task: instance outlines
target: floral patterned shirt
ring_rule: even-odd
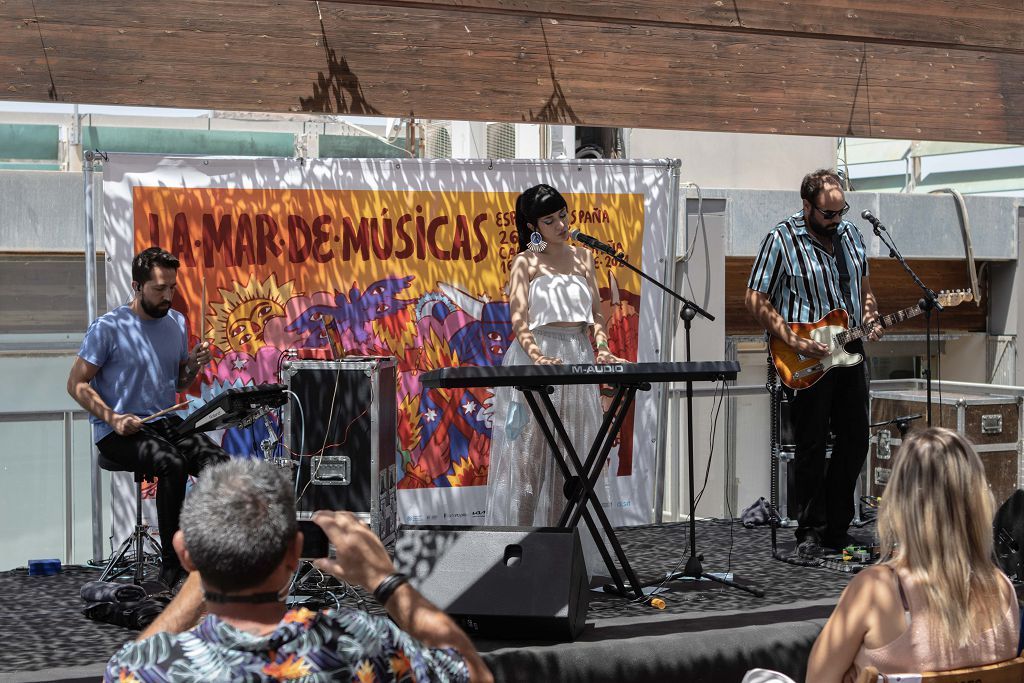
[[[218,681],[352,681],[357,683],[421,681],[458,682],[469,681],[468,667],[454,649],[430,649],[402,631],[388,619],[353,610],[328,610],[316,612],[301,608],[288,611],[274,632],[259,636],[238,630],[210,614],[194,628],[181,634],[161,633],[144,640],[126,643],[108,662],[103,680],[117,682],[139,682],[190,681],[207,683]]]

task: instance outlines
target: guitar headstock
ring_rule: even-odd
[[[940,305],[944,307],[949,307],[956,306],[964,302],[969,302],[973,300],[973,292],[969,289],[956,289],[954,290],[942,290],[937,295],[937,299]]]

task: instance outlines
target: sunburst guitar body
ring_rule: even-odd
[[[871,325],[849,328],[849,315],[844,309],[834,309],[817,321],[809,323],[795,322],[787,323],[797,336],[816,341],[828,347],[830,355],[820,358],[804,356],[776,337],[770,339],[769,348],[772,359],[782,383],[795,390],[805,389],[813,385],[832,368],[855,366],[864,359],[861,354],[847,352],[845,346],[851,342],[866,336],[875,328]],[[878,319],[876,323],[884,329],[918,315],[923,312],[919,304]],[[970,290],[947,290],[939,293],[936,298],[942,307],[956,306],[965,301],[974,300]]]

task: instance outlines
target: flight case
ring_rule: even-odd
[[[396,461],[397,448],[396,363],[394,357],[347,357],[340,360],[288,360],[282,366],[282,380],[292,393],[284,415],[284,446],[299,462],[297,474],[297,509],[300,515],[322,509],[351,511],[366,522],[386,544],[394,539],[397,519],[396,487],[398,476]]]
[[[932,421],[934,426],[943,426],[958,431],[973,443],[984,465],[989,486],[998,505],[1008,498],[1021,484],[1021,446],[1020,437],[1021,397],[976,391],[971,393],[945,388],[940,395],[937,383],[932,390]],[[925,389],[871,391],[871,420],[873,424],[915,415],[922,417],[907,422],[908,433],[927,426],[927,398]],[[901,442],[901,433],[896,423],[872,430],[868,479],[871,494],[881,496],[891,472],[893,458]]]

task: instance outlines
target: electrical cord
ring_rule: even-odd
[[[727,489],[725,498],[727,517],[729,523],[730,541],[727,559],[726,573],[731,572],[731,561],[734,544],[734,535],[736,519],[731,503],[731,499]],[[725,476],[726,486],[729,487],[732,480],[731,460],[726,456],[725,467]],[[722,379],[723,393],[723,402],[729,399],[729,389],[726,381]],[[715,435],[713,430],[711,435],[712,443]]]
[[[337,371],[336,382],[334,392],[329,410],[331,415],[325,429],[323,446],[318,451],[311,453],[297,453],[291,452],[291,455],[300,459],[320,457],[316,469],[311,472],[308,480],[300,493],[296,497],[296,503],[303,497],[315,478],[323,462],[322,458],[327,450],[342,447],[347,443],[352,426],[368,414],[374,401],[373,384],[370,384],[370,395],[366,407],[348,422],[342,435],[341,441],[330,444],[326,443],[329,438],[331,421],[333,417],[338,388],[340,381],[341,367]],[[296,490],[298,487],[298,475],[296,481]]]
[[[709,475],[714,452],[714,441],[717,431],[717,425],[722,405],[728,396],[729,389],[726,380],[721,380],[717,385],[711,412],[712,422],[709,434],[709,453],[704,482],[700,492],[694,500],[694,506],[695,510],[708,483]],[[688,557],[685,550],[671,569],[665,573],[663,580],[646,594],[644,596],[632,599],[630,603],[648,603],[653,595],[657,595],[665,585],[681,568]],[[733,549],[734,535],[734,524],[730,523],[730,543],[728,555],[727,573],[731,568],[731,557]],[[683,548],[689,548],[689,525],[685,525]],[[727,509],[731,517],[731,504],[727,501]],[[726,463],[727,475],[728,479],[728,463]]]
[[[709,454],[703,483],[699,492],[694,501],[694,509],[698,505],[705,490],[708,484],[711,466],[713,461],[714,447],[714,437],[716,433],[718,419],[724,399],[728,391],[724,381],[722,381],[716,388],[714,399],[715,402],[712,407],[712,423],[710,433]]]
[[[698,235],[706,233],[702,202],[703,204],[702,190],[698,184],[691,182],[685,182],[681,184],[684,187],[692,187],[696,189],[697,193],[697,227],[684,255],[676,260],[686,263],[692,257]]]
[[[305,423],[304,412],[300,398],[294,391],[287,389],[286,393],[290,395],[294,400],[299,412],[300,440],[300,453],[304,452],[305,446]],[[298,490],[300,477],[297,474],[295,478],[294,490],[294,494],[296,501],[300,498]],[[301,459],[299,462],[299,468],[301,471]],[[283,449],[283,441],[282,446]]]
[[[717,431],[717,425],[722,406],[728,397],[728,383],[723,379],[716,387],[715,399],[717,403],[712,407],[713,417],[709,437],[709,455],[703,485],[695,500],[695,509],[705,491],[708,482],[714,451],[715,438]],[[731,565],[731,557],[734,545],[734,526],[732,518],[733,514],[728,494],[726,497],[726,507],[729,517],[730,543],[728,553],[727,572]],[[730,473],[728,459],[725,465],[726,469],[725,476],[728,483]]]
[[[330,404],[328,408],[328,419],[324,429],[324,441],[318,453],[321,457],[317,462],[317,468],[310,472],[309,478],[301,492],[296,498],[296,503],[303,497],[319,471],[322,461],[322,455],[327,446],[329,438],[331,425],[334,417],[334,409],[340,384],[341,366],[339,365],[336,370],[334,388]],[[301,459],[299,469],[301,474]],[[298,475],[295,480],[298,481],[299,477]]]
[[[936,331],[936,366],[938,381],[939,407],[938,405],[939,419],[939,427],[944,426],[943,421],[943,413],[942,408],[943,402],[943,391],[941,378],[942,376],[941,366],[942,362],[942,346],[941,323],[941,312],[934,308]]]

